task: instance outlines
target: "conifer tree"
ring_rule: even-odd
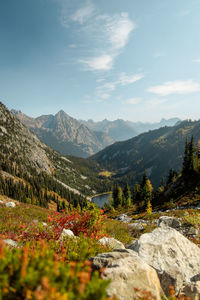
[[[167,185],[171,184],[173,182],[177,175],[177,172],[171,168],[170,167],[169,174],[167,180]]]
[[[133,188],[132,195],[132,199],[131,197],[132,203],[133,205],[134,203],[137,204],[141,199],[141,187],[139,183],[136,183]]]
[[[120,187],[116,184],[115,184],[113,188],[112,194],[113,202],[113,207],[116,208],[122,204],[122,191]]]
[[[187,139],[186,137],[185,147],[184,158],[183,165],[183,169],[182,173],[185,174],[188,172],[189,168],[189,144]]]
[[[194,138],[193,135],[189,144],[189,160],[188,167],[190,172],[194,171],[194,154],[195,150],[194,145]]]
[[[145,186],[148,179],[146,172],[146,169],[143,174],[141,185],[141,188],[145,188],[143,187]]]
[[[126,182],[126,184],[123,190],[123,206],[130,207],[131,203],[130,194],[130,189],[128,184]]]

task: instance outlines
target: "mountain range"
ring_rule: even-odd
[[[0,172],[0,178],[4,173],[3,177],[14,179],[13,175],[17,174],[17,180],[24,180],[32,186],[31,178],[42,173],[46,174],[45,180],[49,180],[54,184],[58,184],[73,193],[80,195],[88,196],[107,189],[108,181],[98,178],[98,172],[101,170],[97,163],[90,163],[90,168],[80,160],[75,163],[72,157],[63,156],[39,140],[37,136],[32,132],[12,113],[0,102]],[[46,117],[44,117],[37,120],[38,128]],[[32,122],[32,121],[29,117],[27,121]],[[33,118],[34,125],[35,127],[35,121]],[[44,181],[43,184],[45,186]]]
[[[64,155],[72,155],[82,157],[87,157],[99,151],[114,142],[114,140],[104,132],[99,132],[90,130],[89,128],[75,119],[71,117],[62,110],[60,110],[57,114],[53,115],[43,115],[36,118],[32,118],[24,114],[20,111],[12,110],[12,113],[25,125],[43,142],[59,152]]]
[[[91,120],[85,121],[79,121],[73,118],[61,110],[56,115],[43,115],[36,118],[29,117],[20,111],[12,110],[12,113],[38,137],[43,142],[64,155],[72,155],[85,158],[90,156],[96,153],[117,141],[123,141],[136,136],[142,132],[168,125],[173,125],[181,120],[175,118],[167,120],[163,119],[158,123],[148,123],[136,122],[136,123],[119,119],[114,121],[104,120],[100,122],[95,122]]]
[[[115,173],[114,178],[124,185],[127,181],[131,185],[137,181],[140,181],[145,168],[154,186],[158,186],[161,178],[167,176],[170,168],[172,168],[179,172],[182,165],[186,138],[190,139],[193,134],[196,144],[200,138],[200,121],[184,121],[172,127],[164,127],[144,133],[126,141],[116,143],[106,148],[89,159],[97,162],[106,169]]]
[[[165,119],[164,118],[159,122],[155,122],[151,123],[126,121],[121,119],[119,119],[112,121],[105,119],[102,121],[96,122],[91,119],[87,121],[85,121],[81,120],[80,122],[87,126],[89,128],[94,131],[100,131],[106,133],[116,141],[123,141],[134,137],[141,133],[160,128],[160,127],[169,126],[173,126],[181,121],[179,118],[175,118]]]

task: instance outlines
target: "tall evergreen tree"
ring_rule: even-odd
[[[186,139],[185,144],[185,148],[184,157],[183,166],[182,173],[185,174],[188,172],[189,168],[189,144],[187,138]]]
[[[189,163],[188,167],[190,172],[194,171],[194,155],[195,151],[194,144],[194,138],[193,135],[189,144]]]
[[[116,208],[122,204],[122,191],[120,187],[116,184],[115,184],[113,188],[112,196],[113,198],[113,204],[114,208]]]
[[[131,203],[130,194],[130,189],[128,184],[126,182],[126,184],[123,190],[123,205],[127,207],[130,207]]]

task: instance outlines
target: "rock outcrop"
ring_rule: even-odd
[[[161,299],[162,290],[160,284],[158,277],[155,270],[139,258],[139,257],[134,251],[125,249],[121,249],[108,253],[99,254],[99,255],[91,259],[93,268],[98,269],[105,268],[103,276],[104,279],[110,279],[111,281],[107,289],[107,292],[110,297],[116,295],[118,300],[132,300],[141,299],[146,295],[151,296],[158,300]]]
[[[195,276],[200,273],[200,249],[181,234],[176,230],[172,228],[168,227],[161,227],[156,229],[150,233],[144,234],[136,241],[129,246],[129,248],[137,252],[140,258],[155,269],[157,272],[161,282],[161,286],[167,295],[169,291],[169,286],[174,286],[177,292],[182,288],[183,284],[187,283],[187,287],[191,283],[191,279]]]

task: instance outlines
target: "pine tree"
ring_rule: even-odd
[[[113,207],[116,208],[121,205],[122,205],[122,191],[120,187],[116,184],[115,184],[113,188],[112,194],[113,202]]]
[[[141,196],[141,187],[139,183],[136,183],[133,188],[132,195],[132,199],[131,197],[132,203],[132,204],[136,204],[139,203],[140,199],[141,200],[140,194]]]
[[[167,180],[167,185],[171,184],[173,182],[177,175],[177,172],[171,168],[169,171],[169,174]]]
[[[148,179],[146,172],[146,169],[143,174],[141,185],[141,188],[145,188],[143,187],[145,186]]]
[[[126,182],[126,184],[123,190],[123,199],[122,203],[123,201],[123,206],[130,207],[131,203],[130,194],[130,189],[128,184]]]
[[[195,171],[194,170],[194,155],[195,151],[194,144],[194,138],[193,135],[189,144],[189,161],[188,166],[189,172]]]
[[[182,172],[183,174],[187,174],[187,173],[189,169],[189,144],[187,138],[186,139],[185,146],[184,159],[183,164],[183,168]]]

